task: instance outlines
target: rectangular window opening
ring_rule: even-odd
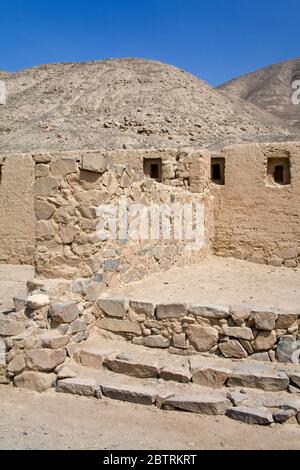
[[[283,185],[290,185],[290,162],[289,158],[268,158],[267,165],[267,179],[269,184],[274,186]]]
[[[225,183],[225,158],[212,158],[211,161],[211,180],[216,184],[220,185],[224,185]]]
[[[157,182],[161,182],[162,180],[162,160],[159,158],[155,159],[151,159],[145,158],[143,164],[143,168],[145,176],[152,179],[156,180]]]

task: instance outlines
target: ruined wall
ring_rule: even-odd
[[[70,152],[64,155],[35,155],[35,173],[36,181],[34,186],[37,242],[35,258],[36,273],[40,276],[52,278],[62,277],[70,279],[86,277],[93,277],[111,286],[120,282],[128,282],[139,279],[150,273],[168,269],[173,266],[187,265],[199,262],[210,250],[212,231],[212,213],[211,202],[207,193],[194,194],[183,188],[176,188],[163,185],[149,179],[143,179],[141,172],[135,171],[128,165],[114,166],[110,156],[99,153],[91,152],[84,154]],[[205,234],[204,246],[197,250],[191,251],[186,250],[186,241],[156,239],[158,240],[128,239],[124,238],[100,240],[96,232],[99,220],[95,209],[102,204],[111,204],[118,205],[122,197],[126,197],[129,205],[138,203],[147,206],[154,204],[177,204],[196,203],[203,204],[205,215]],[[169,220],[173,229],[174,221],[171,213]]]
[[[35,222],[33,192],[34,176],[34,161],[27,155],[12,155],[0,157],[0,263],[19,264],[32,264],[33,260],[35,244]]]
[[[215,229],[214,250],[217,255],[234,257],[260,263],[266,263],[276,266],[284,265],[288,267],[294,267],[300,264],[300,174],[300,143],[285,143],[283,144],[251,144],[227,148],[212,156],[225,157],[225,185],[221,186],[211,183],[210,188],[215,197]],[[289,157],[291,178],[290,184],[282,185],[272,183],[269,178],[267,166],[268,158],[280,159]]]
[[[120,150],[107,152],[107,155],[117,164],[129,164],[132,168],[138,172],[143,173],[143,164],[145,159],[161,159],[162,163],[162,182],[168,185],[178,187],[184,187],[188,189],[192,192],[203,192],[207,186],[209,175],[209,161],[210,153],[206,150],[197,150],[190,148],[184,148],[180,149],[158,149]]]

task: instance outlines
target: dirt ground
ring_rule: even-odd
[[[273,307],[283,310],[299,310],[300,298],[300,269],[281,268],[255,264],[236,259],[211,256],[198,265],[188,267],[174,268],[168,271],[154,274],[140,281],[126,285],[119,289],[113,289],[112,291],[132,299],[158,302],[205,302],[227,306],[247,305],[253,307]]]
[[[132,450],[143,449],[172,450],[183,449],[187,450],[222,449],[300,449],[300,426],[293,424],[280,425],[276,423],[270,427],[249,426],[222,416],[202,416],[188,413],[160,411],[156,408],[114,401],[107,399],[100,400],[56,393],[52,391],[41,394],[8,386],[0,386],[0,449],[87,449]]]

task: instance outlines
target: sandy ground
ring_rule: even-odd
[[[154,274],[141,281],[129,284],[121,289],[113,289],[112,292],[126,296],[130,299],[143,300],[158,302],[205,302],[227,306],[248,304],[253,307],[272,307],[284,310],[299,310],[300,300],[300,269],[276,268],[264,265],[260,265],[230,258],[212,257],[205,259],[201,264],[189,267],[175,268],[166,272]]]
[[[27,281],[33,278],[34,272],[34,268],[31,266],[21,265],[23,266],[9,265],[0,265],[0,310],[8,309],[13,307],[13,297],[19,295],[26,295],[26,285]]]
[[[294,424],[278,425],[267,427],[250,426],[225,417],[203,416],[180,412],[169,412],[150,407],[114,401],[107,399],[100,400],[56,393],[52,391],[41,394],[8,386],[0,386],[0,449],[129,449],[156,449],[160,450],[179,449],[300,449],[300,427]]]

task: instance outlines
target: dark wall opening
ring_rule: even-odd
[[[220,185],[224,185],[225,183],[225,158],[217,157],[219,158],[212,158],[211,161],[211,180],[216,184]]]
[[[290,176],[290,162],[289,158],[268,158],[267,167],[267,172],[268,182],[272,185],[289,185],[291,177]]]
[[[162,161],[160,158],[152,159],[145,158],[143,164],[143,168],[145,176],[152,179],[156,180],[157,182],[161,182],[162,180]]]

